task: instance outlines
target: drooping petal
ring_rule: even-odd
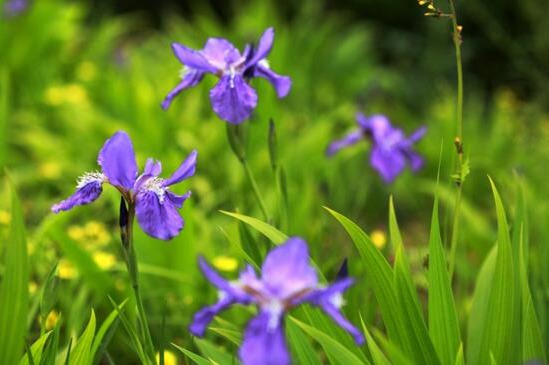
[[[188,67],[192,69],[204,72],[216,73],[218,70],[218,68],[208,62],[208,61],[204,56],[201,51],[197,51],[189,48],[181,44],[177,43],[172,43],[172,49],[175,55],[179,60],[183,64]]]
[[[271,27],[265,30],[260,39],[256,48],[255,48],[251,58],[246,62],[246,67],[251,67],[255,65],[260,61],[266,58],[271,51],[274,40],[274,29]]]
[[[310,303],[321,308],[342,328],[353,336],[356,343],[360,345],[364,343],[364,337],[362,333],[344,317],[340,310],[344,302],[342,297],[342,293],[347,290],[350,286],[354,284],[354,280],[350,277],[339,280],[333,284],[325,288],[317,290],[307,297],[304,300]]]
[[[397,149],[385,149],[379,146],[374,146],[371,151],[370,162],[373,168],[378,171],[381,176],[386,183],[390,183],[394,181],[397,176],[404,170],[406,161],[403,153]]]
[[[208,264],[204,257],[200,256],[199,259],[199,267],[203,274],[207,280],[221,291],[226,292],[233,292],[233,286],[213,268]]]
[[[357,130],[347,134],[344,138],[335,141],[331,143],[328,147],[326,151],[327,156],[332,156],[340,150],[346,147],[354,144],[358,142],[363,138],[363,134],[361,130]]]
[[[98,163],[102,168],[104,175],[108,178],[108,182],[112,185],[122,187],[128,190],[132,188],[137,176],[138,168],[135,159],[134,149],[130,138],[124,131],[119,131],[106,141],[98,156]]]
[[[222,296],[218,302],[213,305],[207,306],[196,312],[190,325],[189,326],[189,331],[195,336],[200,337],[204,336],[207,328],[217,314],[224,310],[228,309],[232,305],[235,303],[232,297],[226,296]]]
[[[76,192],[68,198],[52,206],[51,210],[55,213],[72,209],[75,206],[88,204],[96,200],[100,195],[102,191],[102,184],[105,178],[102,174],[96,173],[84,175],[79,181]]]
[[[165,199],[169,199],[172,203],[173,205],[179,209],[181,209],[183,205],[184,202],[191,196],[191,192],[189,191],[183,195],[179,195],[172,192],[166,189],[165,194]]]
[[[210,98],[214,112],[222,119],[230,123],[236,124],[240,123],[249,118],[250,114],[256,106],[258,97],[254,89],[247,84],[241,75],[237,74],[233,75],[224,75],[210,92]]]
[[[284,76],[279,75],[271,70],[266,63],[260,62],[255,69],[254,76],[261,77],[266,79],[272,84],[276,91],[278,98],[284,98],[288,94],[291,88],[292,83],[290,77]]]
[[[405,154],[408,161],[410,165],[410,167],[414,172],[419,171],[422,167],[424,163],[424,160],[422,156],[417,153],[413,151],[407,151]]]
[[[193,150],[189,155],[182,163],[176,171],[167,179],[161,184],[164,186],[169,186],[177,183],[194,175],[196,168],[197,151]]]
[[[288,239],[285,243],[271,250],[264,261],[262,268],[262,281],[271,294],[280,299],[285,299],[291,297],[292,295],[315,287],[318,281],[316,271],[310,264],[307,243],[299,237],[293,237]]]
[[[262,312],[252,319],[248,324],[244,334],[244,338],[239,350],[239,357],[244,365],[289,365],[291,361],[284,333],[284,328],[282,323],[274,328],[269,325],[273,321],[268,313]]]
[[[167,110],[171,104],[172,100],[180,93],[184,90],[188,88],[196,86],[204,77],[204,72],[192,69],[187,69],[182,76],[181,82],[166,96],[161,105],[163,110]]]
[[[219,70],[224,70],[230,65],[242,59],[239,51],[228,41],[224,39],[220,38],[209,38],[204,47],[200,52],[209,63],[213,65]]]
[[[145,233],[153,237],[164,240],[169,240],[176,236],[183,228],[184,222],[171,199],[169,193],[159,197],[157,192],[150,190],[143,189],[137,193],[136,202],[136,214],[139,224]]]

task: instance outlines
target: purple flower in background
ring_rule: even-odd
[[[138,176],[138,169],[132,143],[128,135],[124,131],[119,131],[106,141],[98,156],[98,163],[103,171],[86,173],[79,178],[75,193],[51,208],[54,213],[71,209],[76,206],[88,204],[96,200],[101,195],[103,183],[107,183],[119,190],[129,206],[134,207],[138,222],[144,231],[150,236],[164,240],[168,240],[176,236],[184,226],[184,222],[177,209],[181,208],[185,200],[189,198],[190,191],[183,195],[178,195],[168,190],[170,186],[194,175],[196,164],[197,152],[193,151],[169,178],[163,179],[159,177],[162,170],[161,162],[148,158],[143,173]]]
[[[170,105],[173,98],[185,89],[195,86],[200,82],[206,73],[216,74],[220,79],[210,93],[210,98],[214,112],[222,119],[230,123],[238,124],[249,118],[250,114],[256,107],[258,97],[255,90],[249,85],[247,80],[256,77],[266,78],[273,85],[279,98],[283,98],[289,93],[291,86],[291,79],[286,76],[281,76],[270,69],[269,64],[266,58],[270,53],[274,39],[274,28],[268,28],[262,35],[256,48],[248,44],[242,53],[227,40],[220,38],[212,38],[208,39],[202,50],[194,50],[178,43],[173,43],[172,48],[175,55],[184,66],[180,76],[182,80],[166,97],[161,106],[165,111]]]
[[[370,163],[374,169],[376,169],[386,183],[391,183],[404,169],[407,163],[408,163],[414,172],[419,170],[423,165],[423,158],[416,152],[413,149],[414,144],[420,140],[426,132],[426,127],[421,127],[407,137],[401,129],[393,127],[386,116],[378,114],[367,117],[358,112],[357,117],[358,129],[346,135],[345,137],[330,144],[327,150],[327,155],[332,156],[341,149],[354,144],[363,139],[367,138],[371,140],[373,144],[370,154]]]
[[[3,10],[6,17],[14,17],[21,14],[22,13],[28,8],[29,4],[28,0],[8,0],[4,3]]]
[[[196,313],[189,328],[192,335],[203,337],[207,327],[215,315],[235,304],[256,304],[259,312],[247,325],[239,351],[240,358],[244,365],[281,365],[290,364],[290,357],[284,334],[284,315],[291,309],[303,303],[307,303],[321,308],[340,326],[354,337],[356,344],[364,344],[364,336],[343,315],[340,310],[344,302],[342,295],[354,282],[353,278],[345,277],[328,286],[319,284],[315,269],[310,265],[307,243],[300,238],[294,237],[269,252],[261,268],[260,278],[249,264],[240,274],[238,280],[229,282],[222,277],[208,265],[204,259],[200,257],[200,267],[205,277],[220,291],[217,303],[206,307]]]

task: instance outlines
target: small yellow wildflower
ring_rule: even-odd
[[[64,100],[63,90],[61,87],[57,86],[50,86],[45,92],[44,98],[46,103],[52,106],[58,106],[62,104],[63,104]]]
[[[94,63],[93,63],[89,61],[83,61],[78,67],[76,73],[78,78],[83,81],[90,81],[94,79],[96,77],[97,73],[97,69]]]
[[[85,237],[85,233],[84,229],[80,226],[76,225],[70,225],[67,231],[68,235],[72,240],[77,241],[82,241]]]
[[[59,315],[60,316],[58,312],[54,310],[52,310],[48,315],[46,318],[45,325],[45,329],[48,330],[48,331],[53,329],[56,325],[59,319]]]
[[[59,177],[61,173],[61,167],[58,163],[51,161],[50,162],[46,162],[40,165],[39,170],[40,174],[44,177],[48,179],[55,179]]]
[[[33,295],[34,294],[37,292],[38,288],[38,284],[36,282],[32,281],[30,281],[28,285],[29,294]]]
[[[177,358],[175,354],[173,352],[165,350],[164,353],[164,364],[167,365],[177,365]],[[160,355],[158,352],[156,355],[156,360],[159,365],[160,362]]]
[[[380,250],[384,248],[387,242],[386,234],[381,230],[377,229],[373,231],[372,232],[370,236],[370,237],[375,246]]]
[[[8,225],[11,221],[11,214],[8,212],[1,210],[0,211],[0,225]]]
[[[104,252],[102,251],[98,251],[94,253],[93,254],[93,259],[95,262],[101,269],[106,270],[111,269],[116,263],[116,258],[113,254]]]
[[[68,84],[65,89],[65,98],[66,102],[74,104],[82,104],[88,102],[88,96],[87,92],[85,88],[78,84]]]
[[[237,260],[231,257],[225,256],[217,256],[217,257],[213,259],[212,263],[214,267],[221,271],[231,272],[232,271],[236,270],[238,266],[238,264]]]
[[[62,279],[72,279],[76,277],[77,275],[77,271],[75,267],[68,261],[64,259],[59,260],[58,269],[58,277]]]

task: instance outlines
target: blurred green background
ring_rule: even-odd
[[[367,232],[376,232],[381,247],[391,257],[391,248],[383,246],[389,197],[392,193],[418,284],[424,283],[424,260],[440,150],[443,145],[440,194],[445,232],[448,237],[454,188],[449,181],[452,170],[455,104],[455,59],[448,21],[424,17],[416,1],[277,1],[133,2],[33,0],[22,14],[0,18],[0,167],[13,175],[22,198],[30,240],[33,312],[29,319],[30,334],[37,330],[38,291],[46,274],[58,261],[61,286],[53,310],[61,314],[66,338],[81,330],[92,306],[103,317],[111,308],[106,294],[121,300],[130,295],[120,254],[117,227],[118,192],[108,188],[95,204],[55,216],[49,207],[70,194],[80,173],[97,169],[96,156],[106,138],[120,128],[130,133],[141,167],[148,156],[161,160],[167,176],[193,148],[199,151],[197,175],[173,190],[194,192],[182,211],[187,226],[181,235],[168,243],[157,241],[136,230],[146,304],[157,345],[173,342],[192,347],[186,328],[193,311],[216,296],[196,270],[196,255],[201,252],[232,276],[242,255],[233,243],[242,239],[243,229],[218,210],[239,211],[250,216],[262,217],[244,175],[226,140],[225,123],[212,114],[208,94],[216,79],[208,76],[200,85],[181,94],[166,113],[159,108],[163,97],[176,85],[181,66],[169,47],[173,40],[199,49],[210,36],[226,37],[241,49],[246,42],[255,41],[268,25],[276,28],[275,46],[268,60],[275,71],[292,77],[293,86],[288,98],[278,100],[270,84],[260,79],[251,81],[259,96],[259,105],[247,127],[249,160],[271,212],[277,212],[278,198],[267,150],[268,118],[274,118],[278,136],[280,160],[287,174],[289,201],[288,234],[303,236],[309,243],[314,258],[328,278],[334,275],[345,257],[354,255],[348,236],[321,206],[331,207],[359,223]],[[549,27],[545,19],[549,3],[543,0],[516,2],[496,0],[490,2],[466,1],[458,3],[458,16],[463,27],[463,56],[465,77],[464,144],[472,169],[464,187],[463,216],[455,286],[459,315],[466,318],[478,268],[496,239],[495,216],[487,175],[496,181],[512,216],[522,185],[529,210],[531,252],[530,265],[532,288],[545,339],[549,339],[549,268],[549,218],[547,177],[549,128],[548,91]],[[393,184],[385,186],[367,163],[367,142],[344,151],[331,160],[323,155],[329,142],[355,127],[355,112],[384,113],[408,133],[425,124],[429,131],[417,148],[426,158],[426,167],[415,176],[408,171]],[[349,294],[349,306],[359,305],[367,323],[379,324],[375,302],[361,268],[351,260],[351,272],[361,279]],[[121,363],[133,363],[122,329],[114,340],[111,355]],[[0,233],[4,237],[9,218],[7,200],[0,199]],[[247,317],[232,311],[225,316],[240,323]],[[246,233],[259,244],[265,241],[254,232]]]

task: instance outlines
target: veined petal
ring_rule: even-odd
[[[244,338],[239,350],[239,357],[244,365],[289,365],[291,361],[284,333],[284,328],[281,319],[279,325],[273,328],[269,325],[272,321],[270,314],[265,312],[261,312],[249,322],[244,334]]]
[[[271,51],[274,40],[274,29],[271,27],[265,30],[260,39],[256,48],[255,48],[251,58],[246,63],[246,67],[251,67],[255,65],[260,61],[266,58]]]
[[[172,49],[175,55],[181,63],[190,68],[198,71],[216,73],[218,70],[218,68],[208,62],[208,61],[201,52],[189,48],[181,44],[177,43],[172,43]]]
[[[277,298],[282,299],[286,299],[297,293],[316,287],[318,281],[315,269],[310,265],[310,261],[307,244],[305,241],[297,237],[293,237],[288,239],[285,243],[271,250],[268,254],[262,266],[262,281],[271,294]]]
[[[328,146],[326,153],[328,156],[332,156],[336,153],[342,149],[346,147],[357,143],[363,138],[363,134],[361,130],[357,130],[352,132],[351,132],[341,139],[333,142]]]
[[[340,309],[344,303],[342,296],[342,293],[347,290],[350,286],[354,284],[354,280],[351,278],[346,278],[336,282],[328,287],[315,291],[312,295],[308,296],[305,300],[316,306],[321,308],[341,327],[353,336],[356,343],[360,345],[364,343],[364,335],[342,315]]]
[[[167,95],[161,105],[162,109],[167,110],[171,104],[174,97],[175,97],[184,90],[188,88],[196,86],[203,78],[204,72],[192,69],[184,70],[184,74],[182,75],[182,79],[180,83]]]
[[[178,235],[183,228],[184,222],[169,194],[160,195],[155,191],[142,189],[137,193],[136,200],[136,214],[139,224],[145,233],[153,237],[164,240],[169,240]]]
[[[267,63],[262,61],[263,62],[259,62],[254,72],[254,76],[259,77],[265,78],[272,84],[276,91],[278,98],[284,98],[288,94],[291,88],[292,83],[290,77],[284,76],[279,75],[273,71],[268,67]]]
[[[191,191],[189,191],[183,195],[178,195],[166,189],[165,194],[165,199],[169,199],[172,203],[173,205],[179,209],[181,209],[183,205],[183,204],[191,195]]]
[[[254,89],[247,84],[241,75],[237,74],[233,75],[224,75],[210,92],[210,98],[214,112],[222,119],[230,123],[236,124],[240,123],[249,118],[251,113],[257,104],[257,95]]]
[[[105,179],[104,175],[100,173],[90,173],[85,175],[79,179],[76,192],[68,198],[52,206],[51,210],[55,213],[72,209],[75,206],[88,204],[96,200],[100,195],[102,191],[102,185]]]
[[[197,151],[193,150],[174,173],[167,179],[163,181],[162,185],[166,187],[177,183],[194,175],[196,168]]]
[[[219,38],[209,38],[204,47],[200,52],[209,63],[213,65],[219,70],[224,70],[230,65],[238,62],[242,57],[239,52],[237,48],[233,46],[230,42],[225,39]]]
[[[133,147],[130,137],[124,131],[119,131],[106,141],[98,156],[98,163],[102,168],[104,174],[107,178],[109,183],[115,186],[122,187],[129,191],[132,188],[136,178],[138,170]]]
[[[379,146],[373,146],[370,157],[370,162],[373,168],[377,170],[385,182],[389,183],[393,182],[398,175],[404,170],[406,161],[403,153],[398,149],[385,149]]]

